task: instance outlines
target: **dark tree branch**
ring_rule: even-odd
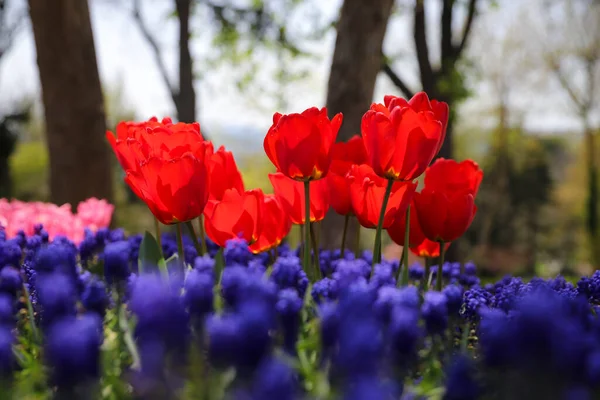
[[[382,64],[381,69],[388,77],[397,88],[400,89],[403,94],[407,99],[413,97],[414,93],[404,82],[392,69],[388,63],[384,61]]]
[[[430,63],[428,45],[426,35],[426,28],[425,13],[424,0],[415,0],[414,21],[414,38],[420,73],[420,76],[424,91],[430,94],[435,91],[435,77]]]
[[[477,10],[477,0],[470,0],[468,7],[468,13],[465,22],[461,41],[454,51],[454,57],[458,59],[466,46],[469,37],[472,30],[473,22],[475,18]]]
[[[144,38],[148,43],[151,48],[160,73],[163,80],[169,91],[174,103],[177,104],[178,98],[178,88],[172,83],[166,68],[159,45],[147,26],[141,14],[140,5],[140,0],[133,0],[133,16]]]
[[[441,16],[441,55],[442,69],[444,69],[444,64],[450,61],[453,56],[454,51],[453,44],[452,29],[453,7],[455,0],[443,0],[443,6]]]

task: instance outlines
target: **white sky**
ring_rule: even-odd
[[[125,99],[141,120],[153,115],[161,116],[174,114],[172,103],[154,62],[152,53],[127,11],[128,0],[90,0],[93,26],[100,73],[104,86],[110,90],[121,84]],[[273,111],[299,111],[314,105],[321,106],[325,101],[328,73],[335,37],[331,31],[324,40],[310,46],[310,50],[321,56],[315,60],[302,62],[313,71],[309,78],[285,87],[288,110],[276,110],[273,103],[258,107],[255,101],[261,94],[240,95],[231,79],[232,68],[221,67],[217,70],[203,71],[203,63],[199,60],[194,67],[203,75],[196,85],[198,100],[198,117],[202,125],[213,131],[232,131],[241,132],[245,129],[257,135],[263,134],[270,124]],[[4,57],[0,66],[0,109],[4,109],[15,100],[37,93],[39,86],[33,39],[28,23],[9,53]],[[144,0],[144,14],[162,46],[165,60],[172,76],[176,80],[177,45],[176,40],[176,20],[165,18],[172,6],[172,0]],[[413,51],[410,19],[395,16],[388,29],[385,46],[391,53],[410,56]],[[568,112],[559,113],[537,112],[525,116],[526,126],[533,129],[554,130],[578,127]],[[196,36],[192,43],[192,56],[200,60],[212,54],[210,42],[199,32],[206,20],[199,17],[191,23]],[[461,109],[464,118],[473,119],[473,113],[479,114],[491,104],[485,86],[478,86],[475,97]],[[314,1],[320,7],[323,21],[331,20],[337,13],[341,0]],[[399,94],[385,77],[379,77],[374,100],[380,101],[385,93]],[[499,27],[514,16],[513,7],[506,7],[490,20]],[[411,84],[416,80],[416,68],[413,63],[404,62],[397,67]],[[306,29],[306,23],[300,16],[290,21],[289,29],[291,33]],[[429,17],[432,34],[436,31],[437,10],[432,6]],[[266,54],[263,63],[266,69],[273,68],[277,57]],[[270,85],[268,73],[262,73],[259,80]],[[511,5],[520,4],[520,0],[511,0]]]

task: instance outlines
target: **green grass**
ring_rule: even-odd
[[[49,198],[49,193],[48,180],[49,176],[48,161],[48,152],[43,142],[26,142],[18,144],[15,152],[10,159],[10,164],[13,178],[14,196],[15,198],[26,201],[47,201]]]

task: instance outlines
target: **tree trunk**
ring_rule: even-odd
[[[189,27],[189,22],[191,10],[191,0],[175,0],[176,8],[179,21],[179,89],[175,101],[179,121],[190,123],[195,121],[196,117],[196,103],[193,73],[193,62],[191,56],[189,45],[190,34]]]
[[[586,205],[586,226],[588,234],[591,251],[591,256],[592,266],[596,269],[600,268],[600,214],[598,206],[600,199],[598,180],[598,169],[596,153],[595,133],[591,127],[586,113],[583,117],[585,142],[586,148],[586,162],[587,166],[588,190]]]
[[[338,141],[345,141],[355,134],[360,133],[360,125],[362,116],[368,109],[373,100],[373,96],[376,79],[381,67],[382,45],[394,0],[345,0],[341,9],[337,30],[337,36],[329,78],[326,105],[331,116],[339,112],[344,113],[344,121],[338,135]],[[338,247],[340,244],[344,218],[330,212],[327,217],[327,221],[323,224],[322,245],[329,248]],[[353,238],[355,230],[357,225],[353,221],[348,237]]]
[[[102,93],[96,59],[94,42],[87,0],[29,0],[30,13],[35,41],[44,108],[50,167],[50,182],[51,200],[58,204],[69,203],[74,206],[79,202],[93,196],[112,201],[112,187],[109,148],[105,140],[106,124]]]

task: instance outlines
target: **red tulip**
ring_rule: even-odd
[[[222,146],[215,152],[211,142],[209,151],[210,155],[207,161],[208,171],[211,178],[209,186],[209,198],[219,200],[223,198],[224,192],[228,189],[235,189],[241,193],[245,191],[242,177],[239,171],[232,153],[228,151]]]
[[[109,131],[106,132],[106,137],[124,171],[134,168],[137,163],[133,150],[138,148],[140,137],[144,136],[148,131],[158,127],[167,127],[170,133],[178,133],[183,132],[184,135],[192,132],[201,139],[193,138],[194,141],[203,141],[200,131],[199,125],[197,122],[189,124],[183,123],[179,123],[173,124],[171,119],[167,117],[163,118],[160,123],[156,117],[152,117],[147,121],[142,122],[124,121],[117,124],[116,129],[116,135]]]
[[[169,119],[164,119],[161,124],[154,118],[145,123],[121,123],[117,128],[117,138],[109,131],[106,136],[126,174],[125,181],[130,187],[146,204],[159,221],[166,224],[188,221],[201,215],[208,199],[208,177],[205,159],[208,142],[203,141],[198,124],[172,124]]]
[[[415,194],[415,207],[419,222],[425,236],[429,239],[435,241],[451,242],[463,235],[470,225],[475,215],[477,209],[474,203],[474,198],[472,193],[468,191],[449,192],[437,191],[425,187],[422,192]]]
[[[264,148],[267,155],[278,171],[290,178],[303,181],[320,179],[327,174],[331,160],[330,155],[331,148],[336,139],[342,120],[342,114],[337,114],[331,121],[327,116],[326,108],[318,109],[314,107],[308,109],[303,112],[285,115],[275,113],[273,117],[273,123],[264,140]]]
[[[223,248],[228,240],[239,238],[246,240],[250,245],[258,240],[262,218],[261,212],[264,195],[260,189],[251,190],[239,193],[236,189],[227,189],[225,192],[221,201],[215,200],[210,200],[207,204],[204,214],[204,225],[207,236],[215,243]]]
[[[352,211],[349,186],[346,180],[346,176],[352,165],[366,164],[367,160],[366,153],[362,139],[359,135],[355,135],[347,142],[338,142],[333,145],[331,151],[332,160],[330,166],[329,173],[327,177],[330,196],[331,207],[340,215],[349,215]]]
[[[425,170],[437,153],[444,138],[444,126],[447,121],[441,121],[433,111],[421,106],[428,103],[428,99],[425,93],[417,93],[410,102],[403,104],[398,100],[390,101],[389,108],[381,104],[373,104],[369,110],[363,115],[361,126],[362,135],[370,164],[377,175],[389,179],[411,181],[420,176]]]
[[[410,251],[414,254],[420,257],[425,257],[434,258],[440,256],[440,244],[425,238],[422,243],[414,247],[410,247]],[[451,243],[449,242],[444,244],[446,250],[448,249]]]
[[[387,229],[389,235],[393,242],[401,246],[404,246],[405,238],[405,232],[406,212],[395,214],[395,217],[392,223]],[[416,214],[414,203],[414,197],[411,206],[409,236],[409,247],[414,247],[419,245],[426,239],[419,224],[418,218]]]
[[[375,174],[371,167],[365,164],[358,166],[354,164],[347,176],[347,181],[350,187],[352,208],[360,224],[367,228],[376,228],[378,224],[387,184],[387,180]],[[383,228],[388,228],[392,223],[396,214],[405,212],[411,200],[416,188],[416,183],[410,182],[399,182],[394,182],[385,212],[383,224]]]
[[[449,116],[449,108],[447,103],[429,99],[425,92],[419,92],[412,99],[407,102],[405,99],[399,97],[388,95],[384,96],[384,105],[390,110],[396,107],[410,107],[417,112],[433,112],[435,118],[441,122],[443,126],[442,136],[437,149],[436,154],[439,152],[445,138]]]
[[[421,257],[437,257],[440,255],[439,248],[439,243],[430,240],[426,238],[421,228],[417,214],[414,198],[411,204],[409,235],[409,248],[412,253]],[[404,246],[405,236],[405,229],[406,213],[397,214],[392,224],[387,230],[389,235],[393,242],[401,246]],[[450,243],[445,243],[446,249],[449,247]]]
[[[265,195],[263,199],[261,215],[262,215],[261,227],[257,241],[249,246],[250,250],[255,254],[269,250],[279,245],[289,232],[292,224],[290,219],[277,196],[273,195]]]
[[[305,224],[305,207],[304,186],[303,182],[293,180],[280,173],[269,174],[269,178],[273,186],[275,195],[279,198],[285,211],[289,216],[293,224]],[[314,222],[323,220],[329,208],[329,197],[327,180],[310,181],[310,222]]]
[[[477,163],[472,160],[465,160],[460,163],[454,160],[439,158],[427,169],[424,181],[426,187],[434,189],[438,191],[470,191],[475,197],[483,178],[483,172],[479,167]]]

